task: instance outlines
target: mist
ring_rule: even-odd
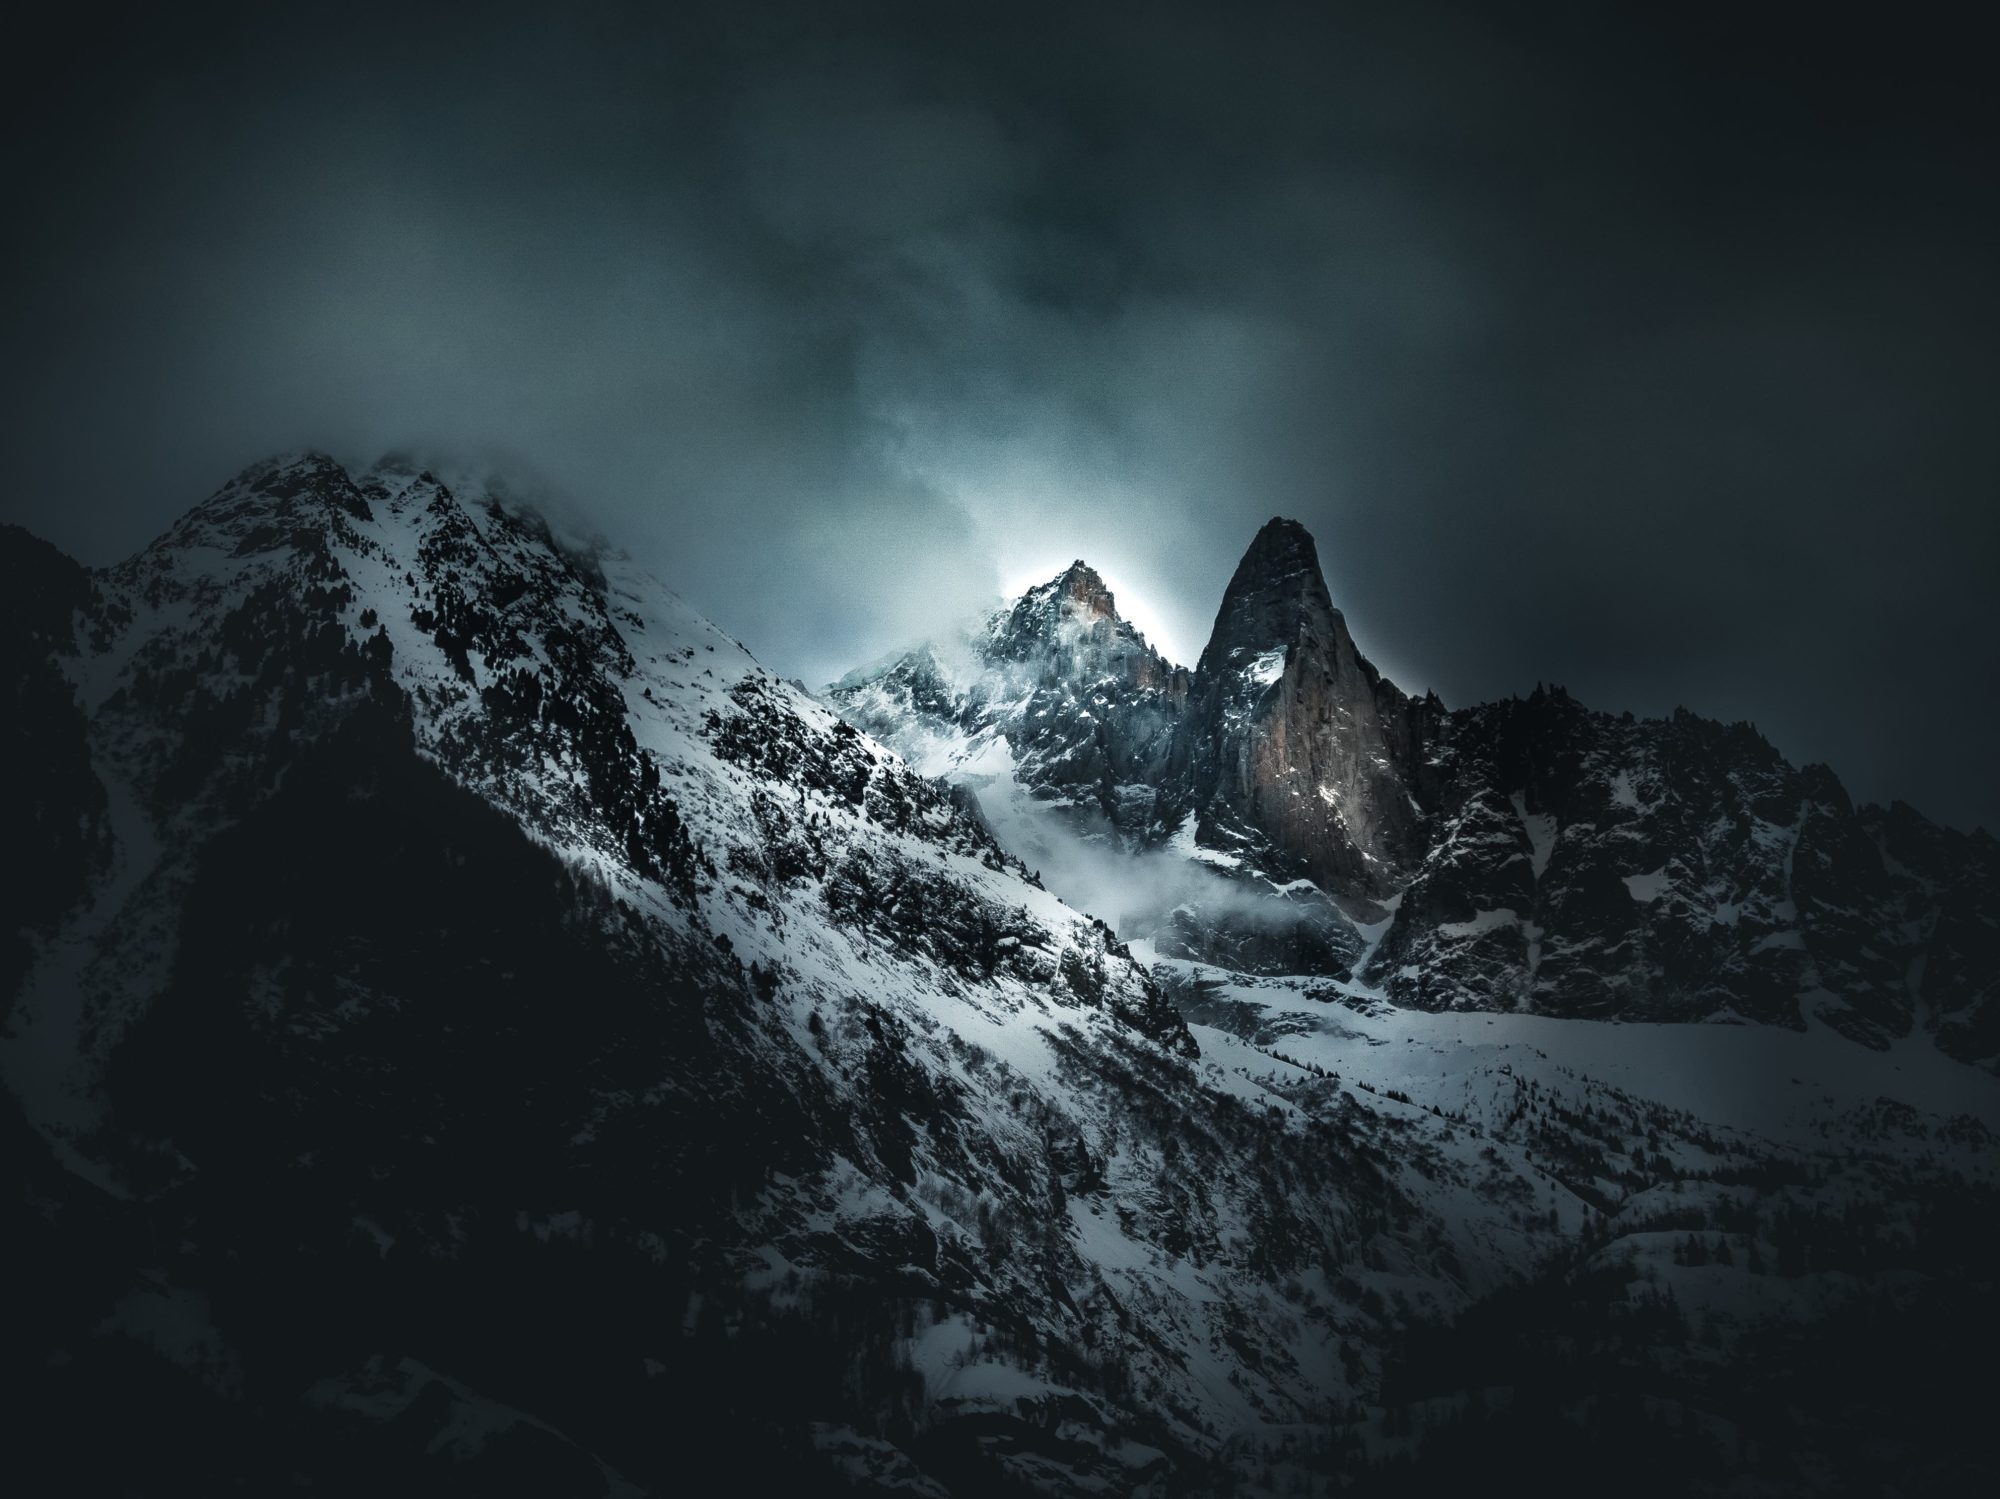
[[[1289,891],[1281,899],[1270,881],[1247,872],[1233,877],[1206,860],[1215,856],[1169,845],[1134,847],[1078,818],[1077,809],[1036,800],[1010,778],[963,777],[979,800],[981,813],[1003,847],[1020,858],[1048,889],[1067,905],[1103,920],[1122,941],[1145,941],[1165,936],[1177,911],[1205,926],[1286,935],[1303,927],[1336,934],[1334,941],[1357,940],[1352,920],[1317,890]]]

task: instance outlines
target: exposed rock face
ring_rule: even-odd
[[[1120,929],[1153,940],[1159,953],[1249,972],[1311,972],[1410,1007],[1663,1020],[1746,1020],[1799,1028],[1817,1019],[1870,1046],[1925,1029],[1957,1057],[2000,1066],[2000,1019],[1991,997],[2000,895],[1992,838],[1938,830],[1907,807],[1857,810],[1825,766],[1792,767],[1748,725],[1721,725],[1682,711],[1662,721],[1591,712],[1559,689],[1449,712],[1435,696],[1407,697],[1362,657],[1327,592],[1311,537],[1282,518],[1261,529],[1235,572],[1191,680],[1145,653],[1129,671],[1036,648],[1003,655],[1033,661],[1043,688],[1009,721],[1021,742],[1053,747],[986,778],[1045,800],[1063,798],[1070,765],[1087,765],[1125,845],[1184,860],[1220,886],[1221,897],[1173,899]],[[987,653],[927,698],[910,667],[846,682],[834,700],[885,739],[906,748],[1008,692]],[[1075,569],[1002,613],[1031,642],[1049,633],[1030,624],[1067,608],[1111,631],[1110,601]],[[1098,744],[1144,747],[1112,757],[1091,751]],[[998,822],[1003,842],[1018,843],[1020,829]]]
[[[1910,1002],[1920,1023],[1934,1031],[1941,1047],[1956,1056],[2000,1068],[2000,909],[2000,844],[1983,829],[1967,834],[1932,824],[1900,800],[1886,809],[1869,805],[1861,811],[1861,824],[1877,848],[1891,888],[1890,909],[1910,937],[1903,973]]]
[[[1438,840],[1409,884],[1368,972],[1400,1002],[1430,1008],[1512,1007],[1554,1014],[1685,1020],[1734,1017],[1796,1026],[1803,995],[1859,1038],[1880,1040],[1906,1029],[1894,918],[1882,912],[1887,880],[1838,784],[1822,766],[1796,770],[1747,725],[1723,726],[1687,714],[1646,722],[1591,713],[1560,690],[1539,689],[1529,697],[1450,714],[1437,748],[1443,819]]]
[[[1274,519],[1259,531],[1228,586],[1210,639],[1196,668],[1188,713],[1175,747],[1176,810],[1195,819],[1198,844],[1236,851],[1253,850],[1263,868],[1296,869],[1330,895],[1361,907],[1392,894],[1420,855],[1426,818],[1413,793],[1425,732],[1440,714],[1435,699],[1412,702],[1362,656],[1328,595],[1312,538],[1294,520]]]
[[[1399,1003],[1428,1008],[1519,1009],[1546,1014],[1657,1020],[1748,1020],[1797,1028],[1817,1019],[1872,1047],[1926,1029],[1952,1054],[1991,1066],[1997,1060],[1972,953],[1991,952],[1992,928],[1970,912],[2000,910],[1989,837],[1946,833],[1908,810],[1857,809],[1826,766],[1793,767],[1748,724],[1722,724],[1682,711],[1659,721],[1589,711],[1559,688],[1539,688],[1530,697],[1457,710],[1443,717],[1430,750],[1438,828],[1362,975]]]

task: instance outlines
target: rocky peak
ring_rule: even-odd
[[[364,521],[370,516],[369,504],[346,469],[325,453],[306,451],[276,456],[246,468],[183,517],[149,548],[150,553],[204,546],[240,557],[287,547],[318,545],[321,531],[340,517]]]
[[[1067,605],[1077,606],[1092,617],[1117,618],[1114,597],[1101,576],[1083,560],[1077,559],[1051,585],[1058,599]]]
[[[1099,574],[1080,559],[1052,580],[1028,590],[1014,604],[995,615],[990,626],[988,654],[1003,659],[1024,659],[1043,654],[1053,648],[1073,646],[1080,639],[1095,633],[1136,638],[1136,632],[1117,615],[1114,597]]]
[[[1328,594],[1311,535],[1297,521],[1276,517],[1262,527],[1241,560],[1225,592],[1212,635],[1196,669],[1204,673],[1227,669],[1235,652],[1257,653],[1291,644],[1303,638],[1328,638],[1342,621]]]
[[[1196,671],[1183,753],[1188,811],[1199,818],[1200,835],[1233,846],[1261,840],[1277,863],[1303,869],[1330,894],[1366,901],[1385,897],[1415,848],[1419,812],[1413,804],[1410,775],[1418,719],[1407,699],[1361,656],[1326,588],[1312,537],[1297,521],[1275,517],[1258,532],[1233,575]]]
[[[1114,682],[1141,692],[1165,691],[1178,699],[1186,690],[1187,673],[1159,656],[1135,627],[1118,615],[1112,593],[1098,572],[1080,559],[1048,582],[1026,591],[1013,605],[995,613],[975,650],[988,666],[1017,671],[1024,667],[1040,678],[1062,680],[1077,688]]]

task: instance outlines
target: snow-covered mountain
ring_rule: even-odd
[[[1636,1019],[1751,1021],[1801,1028],[1819,1021],[1877,1049],[1916,1032],[1975,1065],[2000,1068],[2000,1021],[1992,975],[2000,969],[2000,848],[1988,834],[1940,830],[1905,806],[1856,808],[1826,766],[1792,767],[1748,725],[1719,725],[1685,712],[1657,721],[1588,711],[1559,689],[1459,710],[1402,693],[1362,656],[1327,593],[1311,538],[1294,521],[1272,520],[1254,539],[1225,592],[1210,639],[1191,675],[1146,650],[1082,562],[959,645],[947,670],[928,646],[837,682],[826,696],[858,725],[978,793],[1007,845],[1048,863],[1055,829],[1036,809],[1087,807],[1114,831],[1121,850],[1194,862],[1210,880],[1163,878],[1156,857],[1135,883],[1171,897],[1111,912],[1123,937],[1156,942],[1161,953],[1265,973],[1313,972],[1403,1006]],[[1118,644],[1126,652],[1014,649],[1015,620],[1056,618],[1069,638]],[[1107,880],[1099,873],[1072,892],[1092,908]]]
[[[830,708],[778,678],[622,557],[573,548],[493,485],[389,462],[359,473],[311,453],[256,465],[123,565],[89,572],[19,531],[0,531],[0,647],[10,678],[6,989],[0,1132],[18,1318],[3,1352],[20,1462],[58,1491],[1146,1493],[1315,1492],[1449,1475],[1468,1433],[1530,1433],[1542,1474],[1601,1473],[1609,1442],[1633,1471],[1721,1485],[1751,1447],[1770,1491],[1808,1490],[1828,1470],[1939,1486],[1971,1472],[1950,1403],[1871,1375],[1986,1336],[1991,1271],[1971,1223],[1994,1208],[2000,1085],[1928,1042],[1979,1057],[1978,1010],[1942,998],[1990,973],[1989,849],[1898,810],[1854,815],[1819,779],[1745,747],[1718,772],[1658,727],[1594,718],[1553,695],[1459,715],[1399,695],[1357,655],[1296,527],[1262,535],[1193,674],[1164,663],[1081,565],[969,633],[849,679]],[[1795,1027],[1592,1024],[1587,997],[1636,967],[1582,944],[1565,901],[1603,875],[1635,912],[1730,900],[1739,926],[1799,934],[1770,993],[1822,984]],[[1134,944],[1036,878],[1042,851],[1070,877],[1154,883],[1130,907],[1158,917]],[[1843,1392],[1775,1415],[1730,1370],[1736,1353]],[[1885,937],[1826,893],[1865,854],[1900,925]],[[1691,785],[1761,809],[1742,846],[1780,862],[1783,886],[1760,879]],[[1543,943],[1528,1003],[1496,1007],[1513,940]],[[1821,1334],[1888,1298],[1903,1320],[1865,1338]],[[1685,825],[1705,863],[1655,857]],[[1895,991],[1885,942],[1922,946]]]
[[[1056,578],[958,634],[850,675],[828,691],[850,718],[866,726],[878,722],[896,734],[909,762],[924,772],[1006,792],[1028,788],[1078,836],[1108,839],[1116,847],[1143,836],[1158,821],[1157,786],[1166,776],[1174,731],[1185,711],[1190,674],[1168,665],[1116,611],[1114,598],[1096,572],[1080,561]]]

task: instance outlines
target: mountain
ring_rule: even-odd
[[[1378,917],[1371,903],[1396,892],[1423,850],[1424,812],[1413,797],[1427,733],[1440,713],[1435,697],[1412,702],[1362,657],[1327,592],[1312,539],[1298,523],[1276,518],[1258,532],[1228,585],[1210,637],[1195,670],[1191,709],[1175,748],[1176,808],[1193,820],[1198,845],[1226,849],[1278,874],[1307,877],[1338,902]]]
[[[978,640],[961,668],[916,694],[903,674],[928,648],[829,688],[828,700],[891,746],[930,746],[926,765],[1016,809],[996,826],[1009,847],[1036,847],[1017,809],[1061,804],[1062,784],[1047,758],[997,756],[987,747],[1024,732],[1057,744],[1121,742],[1143,723],[1146,754],[1124,754],[1092,783],[1098,806],[1116,806],[1121,846],[1190,860],[1228,880],[1226,897],[1166,882],[1173,898],[1117,912],[1120,935],[1236,971],[1322,974],[1353,997],[1433,1010],[1488,1010],[1577,1017],[1827,1026],[1878,1050],[1915,1033],[1988,1070],[2000,1067],[2000,1014],[1992,987],[2000,906],[1993,838],[1935,828],[1909,808],[1856,808],[1826,766],[1791,767],[1750,725],[1722,725],[1683,711],[1661,721],[1591,712],[1559,689],[1450,711],[1433,695],[1411,699],[1367,662],[1328,595],[1312,539],[1297,523],[1277,518],[1259,530],[1233,576],[1184,695],[1121,686],[1124,676],[1059,655],[1037,655],[1032,717],[986,713],[995,698],[1024,702]],[[1179,682],[1173,669],[1149,656],[1147,682]]]
[[[1154,791],[1168,771],[1168,752],[1188,699],[1189,674],[1166,663],[1117,612],[1112,594],[1095,571],[1081,562],[946,642],[927,644],[870,672],[855,673],[830,690],[850,720],[865,728],[878,723],[904,733],[910,763],[932,774],[1004,779],[1027,789],[1080,835],[1106,837],[1121,843],[1144,836],[1157,819]]]
[[[1246,756],[1247,732],[1225,742],[1190,727],[1237,723],[1245,700],[1264,690],[1265,657],[1216,652],[1194,674],[1166,662],[1116,610],[1114,597],[1096,571],[1079,560],[1054,579],[958,631],[851,673],[822,694],[845,718],[897,750],[919,769],[970,789],[1004,847],[1163,952],[1264,972],[1335,971],[1364,950],[1350,925],[1312,882],[1252,873],[1242,854],[1255,792],[1247,759],[1222,788],[1224,755]],[[1161,864],[1135,867],[1122,856],[1155,849],[1169,836],[1195,867],[1160,880]],[[1256,835],[1267,865],[1287,858],[1277,844]],[[1245,596],[1258,586],[1248,558],[1237,580]],[[1211,744],[1212,753],[1190,754],[1195,742]]]
[[[1983,1481],[1972,1383],[1932,1377],[1991,1347],[1993,1293],[1981,1224],[1995,1211],[2000,1086],[1931,1046],[1860,1047],[1822,1027],[1600,1025],[1555,1014],[1396,1006],[1358,977],[1248,972],[1133,945],[1050,890],[1010,847],[1010,810],[1101,854],[1115,876],[1193,872],[1211,909],[1162,921],[1161,933],[1275,962],[1317,921],[1358,958],[1387,963],[1408,909],[1482,898],[1504,859],[1438,861],[1435,834],[1517,776],[1504,744],[1380,684],[1275,542],[1239,594],[1230,642],[1190,675],[1161,660],[1080,566],[968,633],[854,679],[841,706],[928,737],[915,764],[773,673],[621,556],[571,545],[495,482],[390,460],[364,471],[304,453],[254,465],[124,564],[91,571],[19,531],[0,531],[0,643],[12,690],[0,1157],[16,1316],[1,1352],[17,1467],[42,1492],[1102,1494],[1457,1491],[1470,1443],[1569,1485],[1617,1465],[1641,1492],[1723,1491],[1749,1451],[1769,1492],[1809,1492],[1826,1472],[1931,1490]],[[1936,995],[1985,962],[1987,849],[1899,809],[1856,815]],[[1436,764],[1419,825],[1368,812],[1385,774],[1322,743],[1266,752],[1320,703]],[[1326,777],[1339,821],[1285,822],[1270,798],[1287,773]],[[1235,691],[1235,647],[1281,639],[1287,656],[1263,697]],[[1279,890],[1315,824],[1350,838],[1306,889]],[[1527,815],[1555,824],[1554,871],[1582,817],[1531,777]],[[1803,838],[1786,869],[1808,884],[1860,848]],[[1187,725],[1222,723],[1238,748],[1196,764]]]

